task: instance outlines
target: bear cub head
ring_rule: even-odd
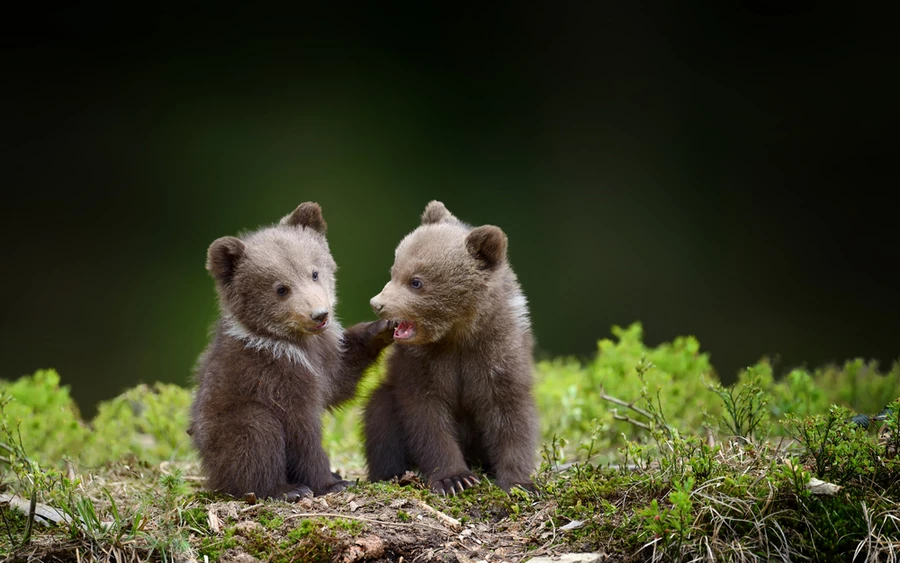
[[[390,272],[392,277],[380,293],[370,300],[370,305],[378,316],[395,322],[394,341],[399,344],[424,344],[436,342],[452,334],[472,334],[472,324],[490,312],[495,288],[504,281],[503,273],[507,268],[507,238],[504,232],[496,226],[486,225],[474,228],[458,219],[439,201],[430,201],[422,215],[420,226],[403,238],[395,250],[395,260]]]
[[[261,337],[300,343],[305,337],[323,332],[334,322],[333,312],[336,302],[335,264],[325,236],[327,226],[323,218],[320,206],[314,202],[305,202],[277,223],[237,237],[227,236],[215,240],[208,249],[206,267],[215,280],[221,309],[226,322],[234,329]]]

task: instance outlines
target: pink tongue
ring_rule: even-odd
[[[395,329],[394,334],[395,338],[403,339],[411,337],[414,331],[414,323],[407,321],[401,321]]]

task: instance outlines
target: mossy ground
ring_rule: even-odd
[[[652,348],[643,344],[640,325],[614,330],[616,340],[600,340],[597,357],[588,364],[562,358],[538,364],[536,392],[542,419],[541,463],[535,477],[541,493],[502,492],[488,480],[456,497],[435,497],[414,474],[397,483],[367,483],[360,449],[358,401],[325,418],[325,444],[335,470],[357,483],[343,492],[290,504],[270,501],[252,503],[205,492],[196,457],[184,433],[191,390],[169,385],[138,386],[100,406],[94,421],[83,421],[56,373],[50,369],[0,385],[3,432],[0,552],[8,561],[400,561],[525,561],[536,556],[578,551],[602,552],[612,561],[676,560],[896,560],[900,547],[900,464],[897,458],[900,403],[886,419],[862,429],[848,421],[856,413],[876,414],[900,394],[900,365],[887,372],[859,359],[810,371],[797,369],[777,378],[766,359],[742,372],[733,386],[722,386],[699,342],[689,336]],[[57,511],[59,523],[47,526],[38,515],[28,530],[32,494],[38,511]],[[364,380],[360,396],[380,377],[380,364]],[[841,488],[825,492],[810,487],[816,478]]]

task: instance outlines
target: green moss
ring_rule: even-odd
[[[314,527],[313,522],[309,519],[303,519],[298,526],[289,531],[287,535],[287,540],[293,542],[297,542],[309,536]]]
[[[27,518],[20,511],[12,509],[9,505],[4,505],[0,504],[0,553],[8,553],[20,545],[24,538],[27,522]]]
[[[262,510],[257,517],[257,521],[264,527],[270,529],[276,529],[281,527],[284,523],[284,518],[276,514],[269,510]]]
[[[326,527],[331,530],[336,531],[343,531],[352,536],[358,535],[365,530],[365,526],[364,522],[358,520],[346,518],[331,518],[326,520]]]
[[[181,513],[181,518],[184,524],[196,532],[201,534],[205,534],[209,533],[208,509],[204,507],[195,507],[182,510]]]
[[[331,530],[342,527],[338,524],[333,526],[324,518],[304,518],[269,553],[261,554],[260,559],[276,562],[305,561],[331,561],[338,545],[339,541]]]
[[[206,556],[212,561],[218,561],[224,552],[237,546],[239,541],[234,537],[234,527],[225,529],[224,537],[204,537],[200,539],[200,545],[198,549],[198,553],[201,557]]]
[[[458,519],[465,518],[472,521],[497,522],[509,517],[518,515],[532,510],[531,504],[533,499],[526,494],[522,496],[507,493],[490,482],[486,477],[482,475],[480,484],[457,495],[444,497],[428,493],[427,503],[437,509]]]

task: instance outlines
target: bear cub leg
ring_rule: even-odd
[[[204,433],[206,438],[199,446],[211,489],[240,498],[251,492],[259,498],[274,498],[295,502],[301,498],[314,495],[312,489],[304,483],[288,483],[286,444],[283,426],[266,408],[258,404],[246,404],[230,410],[227,417],[214,422]]]
[[[365,442],[365,451],[368,468],[368,477],[370,481],[388,480],[401,476],[409,469],[408,458],[404,442],[403,433],[393,396],[392,388],[384,383],[375,389],[366,405],[363,415]]]

